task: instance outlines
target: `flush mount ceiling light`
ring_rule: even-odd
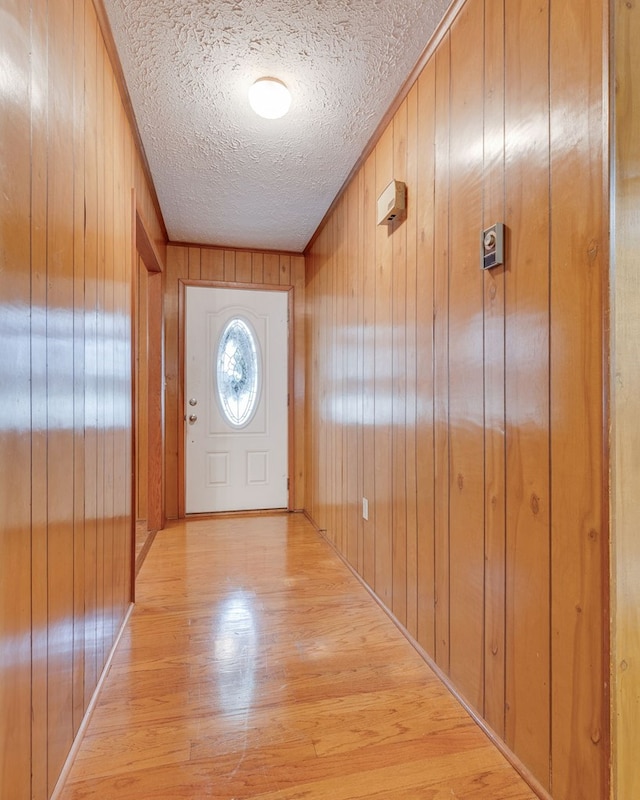
[[[268,119],[277,119],[283,116],[288,112],[291,102],[291,94],[283,82],[274,78],[259,78],[251,87],[249,91],[249,101],[252,108],[258,115]]]

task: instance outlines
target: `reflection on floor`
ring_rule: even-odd
[[[175,523],[158,534],[138,577],[136,605],[60,800],[166,800],[173,798],[352,800],[401,800],[405,798],[496,800],[529,800],[536,797],[452,697],[372,598],[301,515],[279,515]]]
[[[138,574],[143,563],[156,535],[156,531],[148,531],[147,520],[141,520],[136,523],[136,540],[135,544],[136,570],[136,575]]]

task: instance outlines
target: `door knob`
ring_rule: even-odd
[[[191,424],[195,423],[197,420],[197,415],[193,414],[191,414],[190,416],[189,414],[188,420]]]
[[[190,398],[189,401],[189,405],[193,407],[197,405],[197,399],[195,398]]]

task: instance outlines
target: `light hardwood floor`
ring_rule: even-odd
[[[182,798],[325,800],[427,798],[431,800],[532,800],[534,794],[437,679],[418,654],[329,547],[301,515],[276,515],[175,523],[158,534],[139,575],[136,606],[119,646],[85,737],[61,795],[61,800],[136,800]]]

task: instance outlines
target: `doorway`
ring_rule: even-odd
[[[185,513],[191,514],[287,508],[289,483],[289,352],[288,313],[289,295],[287,291],[194,286],[185,286],[185,369],[184,373],[185,471]]]
[[[164,479],[163,458],[164,448],[163,425],[163,385],[162,264],[143,219],[136,209],[135,216],[135,232],[134,313],[135,326],[134,373],[134,493],[133,504],[135,524],[134,551],[134,578],[139,570],[158,530],[164,528]]]

